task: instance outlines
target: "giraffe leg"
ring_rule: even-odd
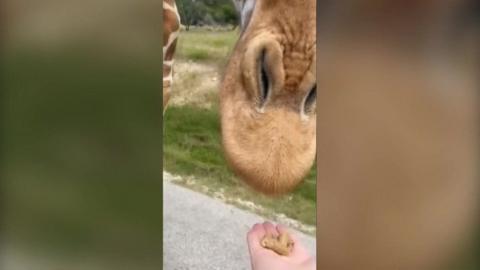
[[[163,93],[163,112],[164,114],[167,107],[168,103],[168,102],[170,98],[171,86],[169,82],[165,82],[164,80]]]

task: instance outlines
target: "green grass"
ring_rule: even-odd
[[[228,168],[222,152],[218,111],[216,108],[210,109],[203,109],[192,106],[170,107],[165,116],[164,125],[164,159],[165,169],[172,173],[187,176],[196,176],[196,187],[206,186],[215,191],[223,190],[227,196],[239,198],[253,202],[267,209],[269,213],[281,213],[311,226],[316,224],[316,212],[315,208],[316,198],[316,184],[315,171],[313,170],[307,178],[293,193],[286,196],[273,198],[261,195],[246,186],[234,176]]]
[[[189,31],[182,31],[178,41],[176,54],[176,58],[187,61],[196,61],[213,63],[224,64],[239,34],[237,30],[229,31],[208,31],[200,29],[193,29]]]
[[[208,52],[205,51],[201,49],[196,48],[192,48],[187,52],[185,52],[187,58],[194,61],[200,61],[209,59],[209,57]]]

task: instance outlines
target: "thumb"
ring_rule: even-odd
[[[263,238],[266,233],[266,232],[263,225],[256,223],[250,230],[247,234],[247,243],[249,248],[250,254],[252,254],[257,251],[263,249],[263,248],[260,244],[261,239]]]

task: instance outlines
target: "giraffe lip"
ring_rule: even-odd
[[[228,106],[229,110],[225,111],[222,117],[222,133],[224,153],[228,163],[235,173],[246,183],[258,191],[267,194],[282,194],[292,190],[301,182],[312,166],[315,159],[315,121],[310,121],[307,125],[299,119],[298,113],[281,109],[271,108],[261,115],[248,113],[243,108],[241,112],[233,110],[234,106]],[[235,120],[231,120],[231,116],[235,116]]]

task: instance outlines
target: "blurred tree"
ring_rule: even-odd
[[[206,25],[233,25],[235,28],[238,24],[238,17],[233,2],[230,0],[177,0],[178,7],[182,22],[185,26],[187,31],[189,30],[190,26],[195,25],[199,26]]]

